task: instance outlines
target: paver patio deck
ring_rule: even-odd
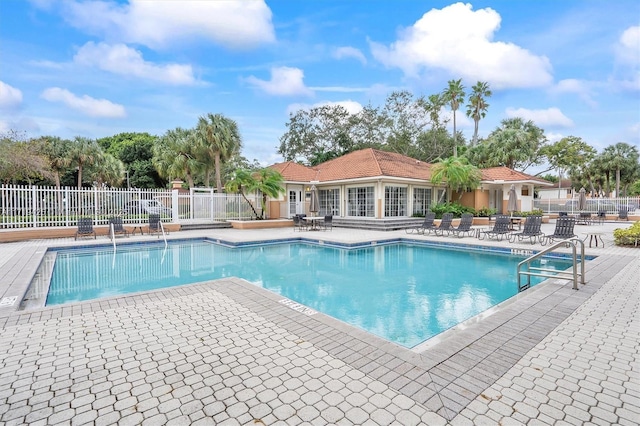
[[[11,424],[424,424],[632,424],[640,414],[640,374],[638,370],[640,258],[638,250],[611,246],[611,231],[617,224],[604,224],[605,246],[586,250],[599,257],[587,264],[587,285],[574,292],[568,284],[554,281],[535,287],[479,320],[471,321],[410,351],[322,314],[306,315],[279,302],[284,298],[235,278],[70,305],[22,312],[0,306],[0,423]],[[404,232],[357,231],[334,228],[333,232],[306,234],[289,229],[242,231],[233,230],[173,232],[171,238],[200,237],[237,241],[308,237],[344,242],[373,241],[408,237]],[[0,246],[0,298],[11,296],[28,280],[47,246],[77,245],[69,239],[4,244]],[[521,244],[512,247],[540,250],[540,245]],[[474,238],[453,239],[457,243],[479,243]],[[148,236],[126,239],[130,241],[149,241]],[[508,244],[482,241],[482,245]],[[442,241],[448,239],[417,236]]]

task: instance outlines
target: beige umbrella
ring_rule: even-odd
[[[578,210],[581,211],[586,210],[586,191],[584,187],[582,187],[579,192],[578,203]]]
[[[317,192],[315,185],[312,185],[311,190],[311,195],[309,211],[313,214],[314,217],[317,212],[318,212],[320,207],[319,204],[319,200]]]
[[[518,210],[517,203],[517,196],[515,186],[516,185],[512,184],[509,191],[507,207],[507,211],[508,211],[513,214],[513,212],[517,211]]]

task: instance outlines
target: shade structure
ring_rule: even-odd
[[[584,187],[582,187],[579,192],[578,203],[578,210],[581,211],[586,210],[586,200],[586,191]]]
[[[518,210],[517,203],[517,196],[516,192],[515,185],[512,184],[510,188],[509,193],[507,207],[507,211],[512,213]]]
[[[319,204],[319,200],[317,192],[315,185],[311,185],[311,196],[309,210],[312,214],[314,214],[318,212],[320,207]]]

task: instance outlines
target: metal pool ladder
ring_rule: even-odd
[[[585,285],[585,246],[583,241],[576,237],[560,241],[520,262],[517,267],[517,275],[518,291],[520,292],[530,288],[530,277],[535,276],[568,280],[573,282],[573,289],[578,291],[578,277],[580,277],[580,283]],[[571,271],[558,271],[553,269],[531,266],[532,261],[550,252],[555,250],[560,247],[572,248],[572,266]],[[578,262],[577,245],[580,244],[580,272],[578,272]],[[522,275],[527,277],[526,283],[522,284]]]
[[[160,228],[162,232],[162,234],[164,241],[165,249],[167,246],[167,241],[164,228],[162,221],[159,221]]]

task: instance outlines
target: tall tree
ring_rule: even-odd
[[[51,171],[53,176],[55,185],[57,189],[61,189],[61,177],[68,169],[71,163],[70,153],[71,141],[54,136],[43,136],[37,140],[42,154],[48,162]]]
[[[434,163],[431,169],[431,182],[437,185],[445,183],[449,187],[459,192],[460,199],[463,191],[476,189],[480,186],[481,178],[481,173],[478,168],[470,164],[465,157],[450,157]]]
[[[220,194],[223,190],[222,180],[221,178],[222,172],[222,163],[241,150],[242,142],[238,128],[237,123],[233,120],[226,117],[221,114],[213,114],[209,113],[199,118],[196,130],[200,140],[203,144],[200,147],[206,156],[214,161],[214,166],[217,190]],[[205,181],[208,186],[208,174]]]
[[[615,176],[616,182],[615,191],[616,197],[621,197],[620,187],[623,177],[627,177],[626,183],[631,183],[636,176],[640,167],[638,163],[639,153],[637,147],[621,142],[616,144],[607,147],[602,151],[603,164],[610,172],[615,171]],[[623,171],[625,176],[622,175]]]
[[[33,143],[27,140],[23,133],[11,131],[4,134],[0,135],[0,180],[6,183],[27,183],[31,184],[33,180],[50,177],[49,166],[45,158],[40,151],[39,144]]]
[[[162,137],[160,142],[154,146],[154,152],[153,163],[156,169],[161,176],[170,180],[177,178],[186,180],[190,188],[194,188],[194,175],[203,167],[197,156],[197,148],[195,140],[194,130],[189,130],[178,127],[172,130],[168,130]]]
[[[500,126],[493,131],[488,137],[479,144],[467,150],[465,154],[472,164],[482,168],[498,166],[505,166],[516,170],[525,171],[528,167],[542,163],[544,157],[542,149],[547,143],[544,130],[538,127],[531,121],[525,121],[521,118],[510,118],[502,121]]]
[[[580,137],[568,136],[550,145],[544,146],[540,151],[546,158],[551,167],[556,169],[558,173],[558,188],[560,188],[562,176],[563,172],[578,168],[585,164],[588,164],[596,156],[596,150],[585,142]]]
[[[69,152],[70,164],[75,166],[77,169],[77,181],[78,188],[82,188],[83,172],[85,167],[96,162],[102,152],[100,147],[95,140],[83,137],[75,137],[71,144]]]
[[[492,93],[487,82],[478,81],[472,88],[472,92],[469,97],[469,102],[467,105],[467,110],[466,115],[474,120],[474,132],[472,142],[472,146],[476,146],[478,139],[478,131],[480,119],[485,118],[487,109],[488,109],[489,105],[486,100],[492,95]]]
[[[442,95],[451,108],[453,117],[453,124],[454,146],[454,157],[457,157],[457,139],[456,116],[456,112],[461,104],[464,100],[465,93],[461,78],[457,80],[448,80],[448,87],[443,91]]]

